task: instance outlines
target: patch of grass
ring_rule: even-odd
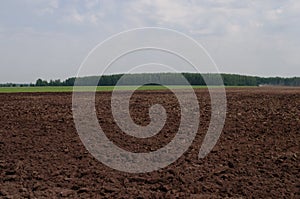
[[[72,92],[74,87],[70,86],[54,86],[52,87],[0,87],[0,93],[10,93],[29,92]],[[139,90],[162,90],[166,89],[166,87],[157,85],[145,85],[147,86],[142,86],[137,89]],[[114,86],[98,86],[96,90],[99,91],[112,91],[114,88]],[[88,86],[83,86],[81,87],[77,87],[76,90],[79,91],[93,91],[94,87]],[[131,90],[135,87],[133,86],[119,86],[115,88],[118,90]],[[171,86],[172,88],[181,89],[179,88],[183,89],[187,87],[186,86]],[[193,88],[205,88],[205,86],[193,86]]]
[[[32,92],[30,93],[39,92],[73,92],[73,87],[71,86],[55,86],[51,87],[45,86],[47,87],[0,87],[0,93],[17,93]],[[138,88],[138,90],[163,90],[167,89],[166,87],[158,85],[146,85]],[[109,91],[113,91],[114,87],[115,86],[98,86],[96,90],[100,92]],[[90,86],[82,86],[76,88],[76,91],[93,91],[94,87]],[[118,90],[131,90],[135,87],[133,86],[119,86],[115,88]],[[170,86],[171,88],[178,89],[183,89],[187,87],[188,86]],[[195,89],[204,88],[208,88],[205,86],[191,86]],[[235,87],[239,88],[241,87],[233,86],[229,88]],[[218,88],[218,85],[214,87]]]
[[[57,86],[59,87],[1,87],[0,89],[0,93],[11,93],[28,92],[71,92],[73,89],[73,87],[69,86],[61,86],[63,87]]]

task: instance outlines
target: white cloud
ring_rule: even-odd
[[[89,10],[90,10],[100,5],[100,0],[85,0],[84,2],[84,6]]]
[[[59,8],[59,0],[42,0],[38,1],[30,0],[25,0],[26,4],[30,4],[34,6],[35,8],[35,13],[36,13],[41,16],[44,15],[51,14],[55,13],[53,12]]]
[[[102,19],[103,15],[101,12],[93,12],[79,13],[77,9],[75,8],[73,8],[73,9],[69,11],[67,15],[63,16],[63,20],[62,21],[73,24],[77,24],[78,25],[82,24],[86,25],[90,24],[94,25],[98,25],[99,21]]]
[[[84,22],[84,18],[87,18],[83,15],[79,14],[77,10],[76,9],[72,9],[69,14],[70,15],[65,16],[63,20],[66,22],[72,23],[79,24]]]

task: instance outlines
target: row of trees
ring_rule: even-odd
[[[49,82],[46,80],[38,79],[35,84],[35,86],[73,86],[76,78],[68,78],[67,80],[63,81],[59,80],[61,79],[54,80],[50,80]]]
[[[300,86],[300,77],[288,78],[274,77],[266,78],[262,77],[250,76],[231,74],[221,74],[222,79],[218,78],[220,76],[216,74],[206,74],[186,73],[182,73],[186,80],[192,85],[220,85],[220,80],[223,80],[225,86],[250,86],[269,85],[292,86]],[[181,74],[175,73],[146,73],[142,74],[126,74],[124,77],[123,74],[107,75],[100,77],[96,76],[82,77],[77,79],[76,85],[87,86],[93,85],[106,86],[113,86],[117,84],[122,85],[142,85],[146,82],[150,82],[157,83],[164,85],[184,85],[185,83],[182,79]],[[52,80],[48,81],[40,79],[37,80],[35,84],[24,84],[20,85],[12,84],[4,84],[0,85],[1,86],[67,86],[73,86],[76,78],[72,77],[67,79],[63,81],[59,80]]]
[[[36,85],[31,83],[29,84],[24,84],[10,83],[3,83],[5,84],[0,84],[0,87],[33,87]]]
[[[143,74],[126,74],[124,77],[123,74],[107,75],[100,77],[96,76],[82,77],[77,79],[76,84],[83,86],[97,85],[102,86],[113,86],[117,84],[122,85],[141,85],[147,82],[158,82],[164,85],[183,85],[185,84],[181,77],[181,74],[175,73],[145,73]],[[221,74],[224,85],[229,86],[249,86],[270,85],[293,86],[300,86],[300,77],[288,78],[274,77],[266,78],[262,77],[250,76],[231,74]],[[206,85],[206,83],[210,85],[220,85],[219,75],[215,74],[206,74],[186,73],[182,73],[186,80],[192,85]],[[40,79],[36,82],[36,86],[73,86],[75,81],[74,77],[69,78],[62,82],[58,80],[48,82]]]

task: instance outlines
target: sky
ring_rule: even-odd
[[[57,0],[1,0],[0,15],[0,82],[34,82],[39,78],[48,79],[64,79],[76,75],[80,65],[89,52],[98,44],[110,36],[129,29],[145,27],[158,27],[174,29],[190,36],[204,46],[218,66],[220,72],[264,76],[281,76],[285,77],[300,76],[300,1],[296,0],[217,0],[211,1],[205,0],[83,0],[61,1]],[[111,71],[118,74],[118,68]]]

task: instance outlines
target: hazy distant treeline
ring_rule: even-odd
[[[263,77],[250,76],[231,74],[221,74],[225,86],[254,86],[265,85],[288,86],[300,86],[300,77],[289,78],[275,77],[271,77],[267,78]],[[123,80],[118,83],[120,85],[142,85],[146,82],[159,82],[163,85],[184,85],[184,81],[180,78],[181,74],[175,73],[145,73],[143,74],[128,74],[121,79]],[[115,75],[108,75],[102,76],[99,81],[99,77],[95,76],[84,77],[78,78],[77,85],[88,86],[94,85],[105,86],[115,86],[124,74],[117,74]],[[219,79],[217,74],[202,74],[202,75],[194,73],[182,73],[186,80],[192,85],[206,85],[207,82],[209,86],[210,85],[219,85],[220,83]],[[40,79],[37,80],[35,84],[1,84],[0,86],[73,86],[75,81],[74,77],[67,79],[63,81],[59,80],[52,80],[48,81]]]

